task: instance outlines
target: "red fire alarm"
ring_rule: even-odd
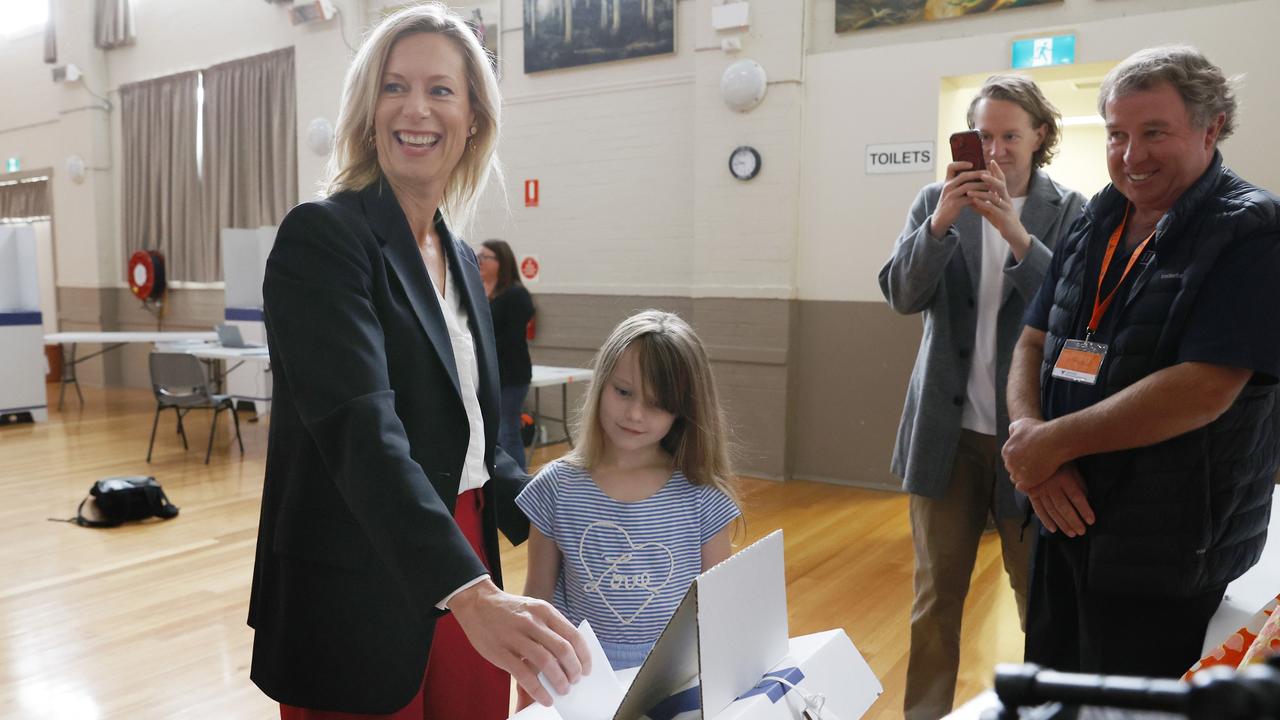
[[[540,265],[535,256],[525,256],[520,263],[520,271],[522,276],[525,281],[536,281],[538,277],[540,269]]]
[[[535,179],[530,179],[525,181],[525,207],[539,207],[539,180]]]

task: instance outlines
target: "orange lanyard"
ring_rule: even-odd
[[[1099,325],[1100,320],[1109,307],[1128,274],[1143,252],[1147,244],[1155,236],[1155,229],[1135,248],[1128,261],[1117,284],[1105,298],[1101,298],[1101,288],[1108,269],[1126,227],[1130,206],[1126,206],[1125,215],[1121,223],[1111,235],[1101,266],[1092,314],[1087,329],[1085,341],[1089,341]]]

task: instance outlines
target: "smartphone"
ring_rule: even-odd
[[[974,130],[953,133],[950,137],[951,152],[953,161],[958,162],[963,161],[972,163],[972,170],[986,170],[985,153],[979,131]]]

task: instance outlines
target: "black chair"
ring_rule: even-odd
[[[173,408],[177,416],[177,427],[185,449],[189,448],[182,419],[192,409],[213,409],[213,414],[205,463],[209,463],[218,416],[224,410],[230,410],[235,426],[236,436],[242,457],[244,453],[235,401],[228,395],[212,394],[202,362],[192,354],[155,352],[150,355],[150,378],[157,405],[146,462],[150,463],[160,412],[167,408]]]

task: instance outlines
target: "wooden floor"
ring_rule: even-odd
[[[239,457],[224,413],[210,466],[202,463],[208,430],[207,413],[187,420],[192,449],[183,451],[171,413],[162,419],[153,463],[144,462],[154,403],[145,391],[86,389],[83,411],[74,403],[42,424],[0,427],[0,718],[44,719],[277,718],[277,708],[247,679],[252,635],[245,621],[257,524],[268,423],[241,423],[246,453]],[[867,717],[900,718],[908,644],[912,557],[905,496],[815,483],[742,480],[747,543],[779,527],[785,530],[790,632],[792,636],[843,626],[883,683],[886,691]],[[1000,566],[998,539],[983,537],[966,614],[957,705],[989,685],[994,663],[1019,661],[1022,641],[1012,595]],[[109,530],[87,529],[46,519],[71,517],[93,481],[109,475],[144,474],[155,475],[182,513],[177,519]],[[511,588],[523,588],[525,550],[505,546],[502,557]],[[554,456],[543,451],[534,460],[542,463]]]

